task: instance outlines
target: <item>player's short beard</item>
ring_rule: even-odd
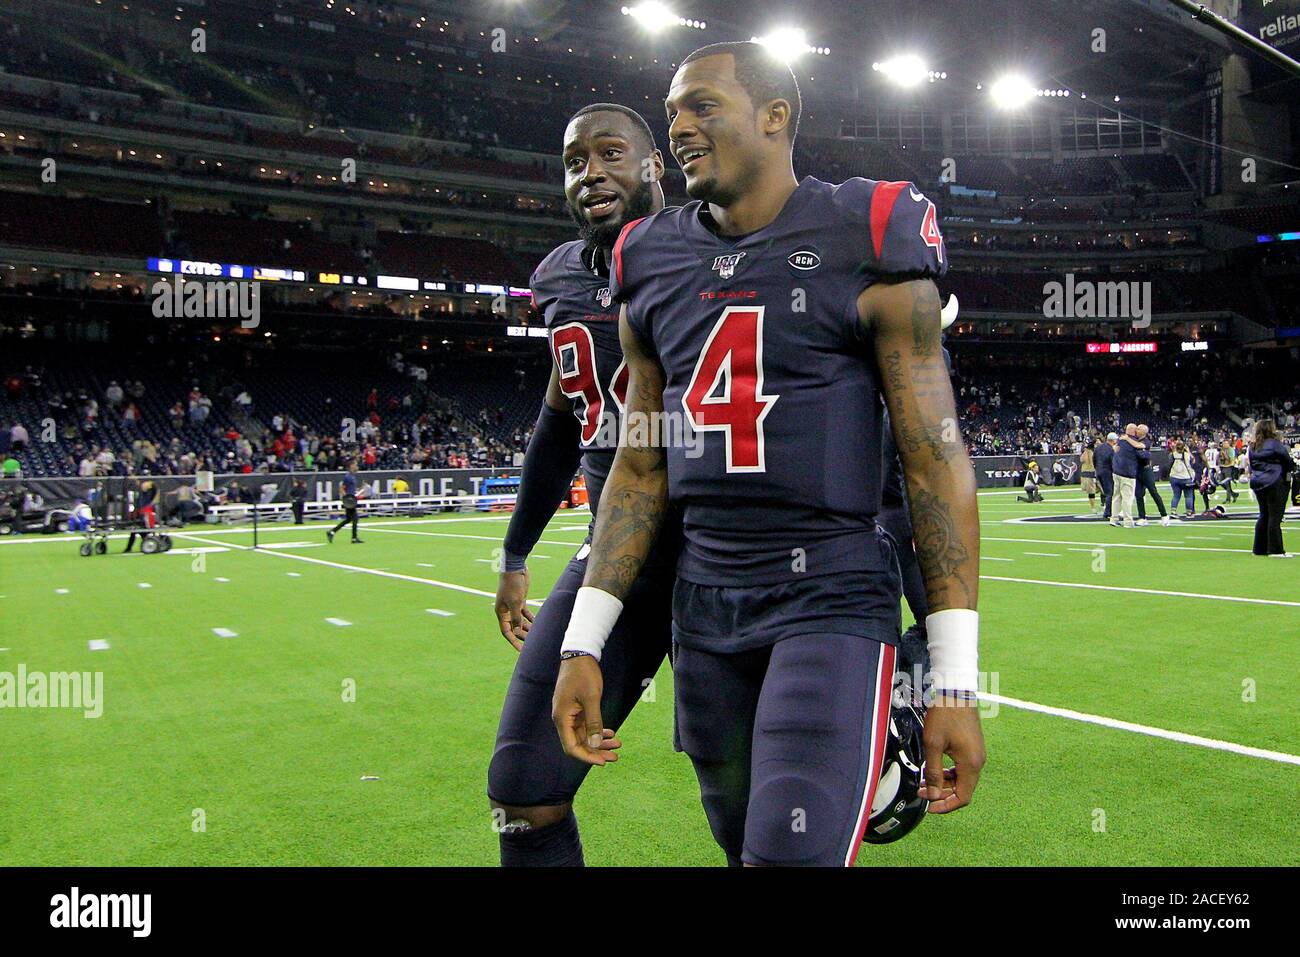
[[[596,247],[607,249],[612,247],[626,224],[640,218],[650,215],[653,208],[653,189],[655,184],[650,182],[641,182],[634,192],[629,195],[625,203],[623,215],[616,220],[592,224],[582,214],[581,210],[572,203],[568,204],[569,213],[578,225],[580,237],[588,249]]]

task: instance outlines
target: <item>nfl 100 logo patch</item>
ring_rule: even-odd
[[[611,292],[609,287],[604,287],[596,291],[595,298],[605,310],[610,307],[612,300]]]
[[[725,279],[731,278],[734,274],[737,265],[746,254],[742,252],[716,256],[711,269],[718,272],[720,278]]]

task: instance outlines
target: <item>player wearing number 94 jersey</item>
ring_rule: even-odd
[[[564,134],[565,194],[582,238],[559,246],[538,265],[531,282],[534,304],[548,327],[553,364],[551,380],[524,464],[520,491],[504,543],[496,606],[500,633],[520,652],[506,695],[488,776],[488,793],[498,827],[502,865],[545,866],[582,864],[582,847],[571,803],[590,765],[564,755],[550,717],[552,692],[560,662],[560,647],[574,598],[585,573],[587,545],[566,566],[535,619],[527,608],[528,576],[526,561],[581,464],[593,516],[599,512],[602,487],[616,451],[627,377],[617,331],[618,308],[609,295],[608,265],[613,243],[626,222],[662,209],[662,160],[643,117],[618,104],[593,104],[575,113]],[[628,600],[626,613],[614,628],[605,658],[608,679],[601,704],[608,729],[603,729],[600,751],[612,756],[619,743],[613,733],[645,691],[666,656],[671,640],[671,593],[676,527],[668,527]]]
[[[925,718],[926,796],[939,813],[968,803],[984,758],[977,711],[966,704],[975,687],[978,522],[972,469],[955,428],[956,414],[942,355],[937,278],[947,265],[933,204],[910,184],[853,179],[839,185],[794,177],[791,158],[800,98],[792,72],[755,43],[725,43],[703,48],[684,59],[665,100],[672,146],[694,202],[627,225],[615,245],[611,293],[622,304],[621,335],[629,370],[628,416],[680,415],[705,439],[700,450],[638,440],[630,430],[607,481],[584,586],[578,595],[563,647],[590,653],[563,661],[555,696],[555,722],[570,755],[599,762],[599,726],[591,720],[602,682],[596,656],[669,502],[682,507],[685,542],[674,592],[676,734],[695,767],[710,828],[731,863],[756,865],[852,864],[867,823],[886,745],[901,596],[893,549],[874,521],[881,500],[882,398],[887,402],[909,489],[918,558],[931,611],[926,621],[935,686],[942,694]],[[956,769],[944,774],[943,753],[953,756]]]

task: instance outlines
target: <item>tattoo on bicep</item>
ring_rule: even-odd
[[[911,324],[913,339],[912,354],[917,357],[933,355],[939,352],[941,345],[941,308],[937,291],[932,282],[916,282],[912,292]]]
[[[915,453],[926,447],[936,462],[945,462],[955,454],[956,448],[953,442],[945,441],[945,425],[943,421],[915,423],[904,407],[904,393],[914,392],[913,398],[917,402],[942,395],[933,388],[921,388],[909,389],[903,369],[902,353],[896,350],[884,356],[885,377],[890,391],[896,398],[891,414],[899,447],[907,453]],[[929,386],[932,377],[922,369],[913,366],[911,378],[914,386]]]
[[[950,507],[943,499],[928,490],[920,489],[910,496],[914,540],[920,566],[931,600],[948,604],[948,596],[951,589],[960,588],[964,593],[962,600],[966,602],[973,600],[971,589],[962,576],[970,557],[969,551],[961,541]]]

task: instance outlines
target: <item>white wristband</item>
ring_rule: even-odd
[[[947,691],[978,691],[978,612],[971,609],[946,609],[927,615],[926,622],[930,667],[934,688]]]
[[[592,655],[599,661],[601,652],[623,608],[623,602],[607,592],[591,586],[583,586],[578,590],[569,622],[562,645],[561,652],[577,651]]]

